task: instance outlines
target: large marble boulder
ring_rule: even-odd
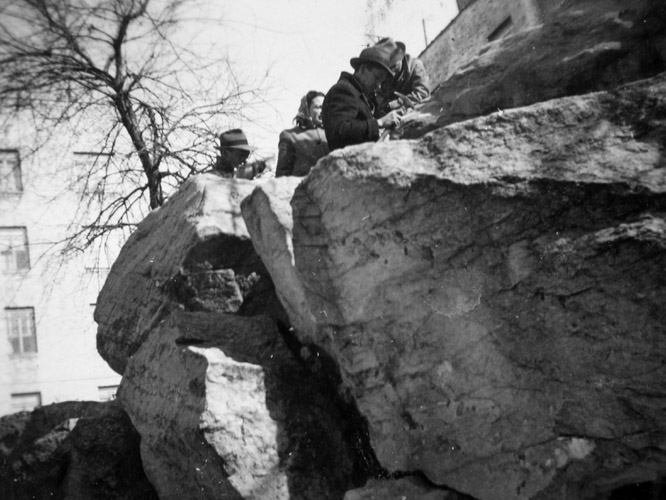
[[[392,473],[420,470],[432,482],[481,499],[596,498],[622,484],[653,481],[666,466],[666,431],[663,388],[666,353],[666,280],[666,74],[611,91],[558,99],[441,128],[418,140],[371,144],[339,150],[324,158],[298,187],[289,203],[293,220],[283,227],[277,214],[270,218],[271,206],[283,215],[285,198],[261,194],[261,187],[243,201],[243,212],[255,246],[267,265],[301,342],[318,345],[340,365],[343,388],[368,421],[372,446],[382,466]]]
[[[273,285],[250,240],[240,212],[240,200],[259,185],[272,196],[292,195],[299,179],[267,180],[256,184],[204,174],[186,183],[166,204],[143,221],[123,249],[100,296],[98,344],[105,359],[124,374],[117,398],[141,436],[141,456],[145,472],[162,499],[227,497],[259,500],[340,499],[347,490],[362,485],[378,465],[368,458],[367,426],[354,405],[338,397],[337,367],[299,344],[273,291]]]
[[[336,390],[310,374],[288,348],[270,318],[263,316],[248,318],[230,314],[205,312],[173,312],[153,333],[130,360],[119,390],[119,399],[142,436],[141,453],[146,473],[163,500],[189,498],[207,499],[230,498],[259,500],[338,499],[354,485],[354,475],[366,478],[359,455],[354,449],[356,428],[361,419],[352,420],[330,395]]]
[[[240,201],[252,191],[257,184],[242,179],[229,181],[212,174],[202,174],[185,182],[176,196],[171,197],[160,210],[150,213],[127,241],[112,268],[97,301],[95,320],[98,324],[97,344],[99,352],[114,370],[122,375],[128,359],[148,337],[152,329],[174,309],[217,311],[247,315],[269,312],[273,304],[272,285],[263,265],[254,250],[240,213]]]

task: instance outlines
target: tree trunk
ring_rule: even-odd
[[[122,123],[129,135],[133,145],[138,154],[143,170],[146,176],[149,193],[150,208],[153,209],[160,207],[164,201],[159,170],[155,164],[147,148],[138,125],[136,116],[132,107],[128,94],[122,91],[117,93],[114,100],[114,104],[119,114]]]

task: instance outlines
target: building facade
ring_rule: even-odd
[[[96,326],[93,320],[95,301],[103,281],[105,268],[109,265],[105,255],[100,259],[84,252],[62,259],[57,246],[65,237],[81,201],[81,193],[69,192],[65,166],[75,166],[78,157],[72,150],[29,152],[29,142],[17,128],[2,130],[0,149],[0,339],[0,416],[60,401],[87,400],[106,400],[114,397],[121,377],[111,370],[96,351]]]
[[[541,24],[562,4],[564,0],[457,0],[459,13],[427,47],[419,56],[427,69],[434,87],[445,81],[466,63],[476,56],[485,45],[506,36]]]

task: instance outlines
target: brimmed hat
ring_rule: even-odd
[[[220,141],[220,149],[239,149],[251,152],[257,149],[249,145],[248,141],[244,133],[241,129],[232,129],[225,132],[221,133],[219,137]]]
[[[400,54],[402,55],[406,54],[406,46],[404,42],[398,41],[393,42],[393,40],[389,37],[384,37],[377,42],[376,45],[379,45],[395,43],[397,49],[396,53],[392,54],[393,58]]]
[[[385,69],[393,76],[394,72],[391,68],[392,62],[395,58],[398,51],[400,50],[396,42],[390,38],[384,38],[373,46],[363,49],[358,57],[355,57],[350,60],[351,65],[356,71],[360,64],[366,62],[377,64]]]
[[[396,48],[391,56],[391,67],[393,68],[402,60],[406,53],[406,46],[403,42],[399,41],[394,41]],[[379,40],[376,45],[383,44],[389,44],[389,45],[393,42],[391,38],[386,37]]]

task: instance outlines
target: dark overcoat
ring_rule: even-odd
[[[339,80],[327,93],[324,100],[322,110],[322,119],[330,151],[350,145],[377,140],[379,136],[379,126],[377,121],[373,116],[373,111],[368,97],[364,93],[361,85],[350,73],[342,72]]]

